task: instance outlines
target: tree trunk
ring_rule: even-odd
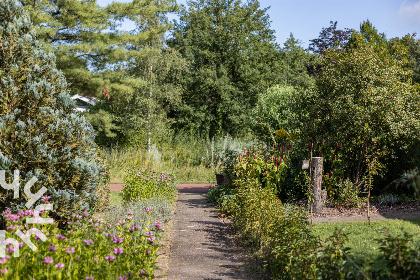
[[[313,200],[311,203],[312,209],[314,213],[321,212],[323,209],[325,204],[326,198],[326,191],[325,191],[321,189],[322,183],[323,157],[313,157],[311,161],[311,176],[311,181],[313,196]]]

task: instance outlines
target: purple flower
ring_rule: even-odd
[[[87,246],[89,246],[94,243],[91,239],[88,240],[84,239],[83,241],[85,242]]]
[[[7,260],[7,258],[6,257],[2,257],[0,260],[0,264],[4,264]]]
[[[114,254],[117,255],[124,253],[123,252],[123,248],[122,247],[120,248],[114,248]]]
[[[142,275],[146,274],[146,271],[143,269],[144,270],[140,270],[142,271],[138,274]]]
[[[89,215],[89,213],[85,211],[84,214],[87,218]]]
[[[113,261],[116,257],[112,255],[108,255],[110,256],[106,256],[105,259],[109,261]]]
[[[85,279],[88,280],[94,280],[94,276],[88,277],[90,276],[86,276]]]
[[[117,244],[122,243],[124,239],[123,237],[117,238],[119,237],[114,236],[113,240],[114,238],[113,242]]]
[[[10,253],[14,252],[14,250],[15,250],[13,246],[9,246],[6,250],[7,251]]]
[[[6,268],[1,270],[0,271],[3,275],[7,273],[8,269]]]
[[[153,242],[155,239],[155,237],[149,237],[147,240],[151,242]]]
[[[148,236],[153,236],[154,234],[154,232],[152,231],[148,232],[146,232],[145,235]]]
[[[152,211],[152,208],[150,207],[146,207],[146,211],[148,212]]]
[[[57,237],[55,237],[59,240],[62,239],[66,239],[65,238],[63,235],[57,234]]]
[[[99,262],[99,258],[94,258],[94,260],[95,262]]]
[[[72,248],[68,248],[64,250],[69,254],[74,253],[75,252],[75,248],[74,247],[70,247]]]
[[[54,244],[50,243],[50,245],[48,249],[50,251],[56,251],[57,249]]]
[[[157,221],[154,225],[156,228],[161,229],[162,227],[162,222],[161,221]]]
[[[119,276],[119,280],[127,280],[127,277]]]
[[[44,262],[45,264],[49,264],[53,263],[53,261],[52,257],[44,257],[43,263]]]
[[[64,264],[63,264],[59,262],[60,263],[58,263],[54,265],[55,267],[60,269],[64,267]]]

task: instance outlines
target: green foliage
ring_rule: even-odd
[[[8,248],[6,255],[0,263],[2,279],[22,279],[26,278],[46,280],[53,279],[121,279],[132,275],[131,279],[153,279],[156,267],[157,251],[159,247],[158,241],[162,233],[160,220],[153,225],[150,219],[145,220],[146,226],[143,231],[132,222],[132,212],[125,212],[123,216],[118,216],[121,220],[115,224],[106,223],[104,220],[92,218],[86,211],[83,216],[73,215],[72,219],[68,221],[67,230],[62,230],[57,227],[57,223],[51,224],[36,224],[32,227],[43,231],[47,237],[48,242],[44,242],[40,239],[31,240],[38,249],[34,253],[25,243],[19,250],[19,257],[12,257],[11,244]],[[6,233],[6,238],[15,238],[15,227],[24,227],[26,218],[33,217],[33,213],[25,212],[14,215],[9,212],[5,213],[8,229]],[[43,212],[43,217],[47,217],[47,212]]]
[[[282,129],[288,132],[297,132],[292,129],[294,128],[293,121],[296,117],[290,106],[296,90],[290,86],[281,86],[277,85],[268,89],[267,91],[259,94],[257,103],[252,113],[253,117],[254,133],[261,138],[267,143],[276,144],[276,139],[274,139],[275,132]]]
[[[389,275],[394,279],[420,279],[420,243],[413,244],[413,236],[407,233],[402,236],[391,236],[387,230],[386,232],[386,237],[381,240],[381,245],[378,249],[382,252],[387,264],[387,271],[382,274]]]
[[[321,57],[322,72],[317,76],[316,89],[307,91],[297,102],[296,113],[302,117],[301,122],[306,124],[302,129],[303,139],[313,140],[327,147],[338,145],[340,149],[342,165],[340,169],[344,178],[348,177],[355,183],[359,183],[368,171],[367,156],[378,155],[378,161],[385,166],[385,156],[389,157],[399,147],[406,148],[412,139],[418,139],[419,125],[418,95],[411,82],[410,72],[406,70],[405,49],[397,45],[391,52],[366,42],[364,37],[353,31],[352,40],[352,47],[347,51],[328,51]]]
[[[209,138],[226,133],[237,136],[243,136],[249,132],[250,120],[249,114],[255,104],[258,94],[270,86],[278,83],[282,64],[278,46],[274,43],[275,39],[273,30],[269,29],[269,18],[265,9],[260,9],[259,1],[253,0],[245,2],[238,0],[231,1],[221,0],[197,0],[188,2],[188,7],[181,10],[179,22],[175,24],[173,37],[168,40],[168,44],[180,52],[190,64],[191,73],[183,79],[184,90],[182,98],[185,105],[174,112],[178,118],[176,127]]]
[[[166,173],[158,174],[150,166],[149,167],[138,172],[135,165],[127,170],[125,180],[125,184],[122,190],[121,194],[124,201],[128,202],[136,200],[145,200],[149,199],[153,197],[165,198],[171,202],[173,202],[176,196],[177,192],[177,186],[174,181],[177,177],[167,172]]]
[[[310,76],[308,70],[314,58],[314,56],[309,53],[301,46],[302,42],[294,37],[292,33],[291,33],[289,38],[286,41],[282,50],[283,58],[283,62],[282,83],[296,87],[303,88],[307,88],[312,86],[314,82],[314,78]]]
[[[235,205],[237,197],[237,193],[236,189],[229,185],[218,185],[218,186],[211,188],[207,191],[206,197],[208,202],[216,204],[218,207],[218,212],[225,215],[230,216],[235,212]]]
[[[268,188],[277,193],[281,191],[282,183],[284,180],[286,170],[288,166],[288,152],[285,151],[284,147],[277,146],[270,150],[267,147],[267,150],[263,149],[259,150],[251,146],[250,148],[244,150],[242,154],[240,154],[234,169],[234,174],[237,179],[233,182],[237,186],[244,186],[250,183]]]
[[[45,48],[55,53],[57,68],[63,72],[66,79],[72,84],[68,86],[74,94],[97,96],[100,94],[103,86],[108,82],[90,70],[103,70],[105,63],[110,61],[115,55],[115,46],[120,38],[107,30],[112,29],[115,24],[111,19],[111,15],[106,8],[100,7],[95,1],[89,0],[62,0],[58,1],[40,0],[18,0],[19,2],[29,14],[37,33],[36,37]]]
[[[347,208],[360,207],[362,206],[364,201],[363,199],[359,197],[360,193],[360,190],[358,186],[357,186],[348,179],[345,179],[340,181],[337,186],[337,197],[336,199],[332,201],[334,205]]]
[[[27,197],[23,196],[25,183],[34,176],[38,179],[31,191],[35,193],[42,187],[48,188],[47,194],[55,206],[53,215],[59,220],[69,218],[71,214],[86,211],[93,211],[98,200],[97,192],[106,185],[106,172],[96,150],[96,145],[91,139],[92,133],[83,116],[73,111],[74,103],[68,94],[68,87],[65,77],[55,68],[55,58],[53,54],[44,52],[37,39],[28,15],[15,0],[9,0],[0,2],[0,166],[0,170],[6,170],[6,181],[11,183],[14,170],[20,170],[20,199],[13,199],[13,194],[1,188],[0,209],[23,210]]]

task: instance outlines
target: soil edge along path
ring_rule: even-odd
[[[234,245],[232,240],[226,232],[229,232],[227,228],[228,222],[218,218],[217,212],[213,205],[206,202],[205,193],[210,186],[201,184],[180,184],[177,204],[177,208],[171,231],[171,252],[169,258],[169,263],[168,280],[181,280],[186,279],[190,280],[199,279],[213,280],[242,279],[253,279],[245,274],[244,263],[244,259],[239,248]]]

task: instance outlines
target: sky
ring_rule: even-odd
[[[262,8],[270,7],[267,12],[270,17],[271,23],[270,28],[275,31],[276,41],[282,46],[292,32],[295,38],[301,40],[303,48],[307,48],[311,39],[318,38],[319,34],[322,29],[330,26],[330,21],[337,21],[337,29],[344,29],[346,28],[359,30],[360,23],[368,19],[380,32],[385,34],[388,39],[396,37],[402,37],[408,33],[420,33],[420,0],[259,0],[260,4]],[[105,6],[114,1],[112,0],[97,0],[98,5]],[[120,29],[129,30],[134,26],[129,22],[125,22]],[[178,4],[186,4],[187,0],[177,0]],[[114,0],[116,2],[129,2],[132,0]],[[171,18],[176,18],[176,16],[171,16]],[[419,34],[416,38],[420,38]]]

